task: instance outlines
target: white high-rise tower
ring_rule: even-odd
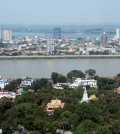
[[[2,41],[5,43],[10,43],[12,40],[12,30],[10,29],[2,29],[2,34],[1,32],[2,36]]]
[[[116,34],[115,39],[120,39],[120,29],[118,29],[120,28],[116,29]]]

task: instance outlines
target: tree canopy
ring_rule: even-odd
[[[82,71],[78,70],[73,70],[67,73],[67,78],[72,79],[73,77],[76,78],[85,78],[85,75]]]
[[[51,83],[48,79],[42,78],[43,79],[38,79],[32,84],[31,88],[32,92],[26,89],[25,93],[21,95],[18,95],[14,101],[5,97],[0,100],[0,127],[3,131],[3,134],[10,134],[14,131],[21,131],[19,126],[23,126],[23,128],[32,134],[55,134],[57,129],[65,131],[71,131],[75,134],[113,134],[120,134],[120,94],[114,91],[118,86],[118,79],[112,79],[97,77],[97,81],[98,87],[97,89],[91,88],[87,88],[88,96],[95,94],[98,99],[96,100],[90,100],[89,103],[84,102],[80,104],[83,94],[84,90],[80,87],[73,89],[64,86],[62,90],[57,90],[53,88]],[[50,115],[46,112],[46,105],[56,98],[60,100],[65,104],[63,108],[54,109],[54,113]],[[77,75],[71,75],[67,79],[66,76],[62,75],[58,73],[52,73],[55,74],[51,77],[56,79],[56,82],[64,82],[74,76],[79,76]],[[20,85],[15,82],[11,83],[14,89],[13,90],[9,84],[8,87],[10,87],[10,91],[15,91],[17,86]],[[74,74],[74,71],[70,71]],[[84,74],[80,76],[84,76]]]

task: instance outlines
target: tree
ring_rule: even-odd
[[[11,99],[4,97],[0,99],[0,113],[4,113],[6,110],[11,108],[13,104]]]
[[[55,84],[57,83],[58,73],[54,72],[52,72],[51,77],[53,81],[54,85]]]
[[[25,93],[20,96],[17,97],[15,102],[16,104],[25,103],[31,103],[29,102],[33,103],[37,102],[39,97],[40,96],[38,96],[34,93],[29,91]],[[40,100],[39,99],[39,101],[40,101]]]
[[[57,78],[57,82],[61,83],[65,83],[67,80],[65,76],[61,74],[59,74]]]
[[[119,74],[118,72],[117,77],[120,77],[120,73]]]
[[[8,109],[12,108],[13,104],[12,100],[8,98],[4,97],[0,99],[0,123],[1,125],[2,121],[5,121],[4,114]],[[6,122],[9,123],[7,121],[3,123],[5,126]]]
[[[97,72],[93,69],[88,69],[90,70],[86,70],[85,73],[88,77],[89,75],[89,78],[94,78],[94,77],[96,73]]]
[[[58,119],[58,120],[60,123],[60,125],[63,130],[64,132],[64,130],[68,130],[71,129],[71,123],[70,118],[71,120],[70,116],[71,118],[71,113],[68,111],[66,111],[62,113],[61,114]]]
[[[5,86],[5,89],[11,91],[16,91],[16,90],[20,84],[21,83],[21,79],[20,78],[15,80],[14,80],[9,83],[9,84]]]
[[[81,122],[77,128],[75,130],[73,134],[94,134],[95,128],[95,123],[93,121],[89,120],[84,120],[86,121]]]
[[[112,133],[115,134],[120,134],[120,120],[118,120],[112,123]]]
[[[20,103],[22,104],[18,104],[12,107],[11,109],[7,110],[6,114],[5,115],[6,119],[5,120],[9,122],[11,126],[15,127],[16,126],[20,124],[21,124],[26,128],[31,130],[33,128],[30,126],[33,126],[33,121],[36,115],[35,112],[38,108],[38,106],[36,104],[32,103]]]
[[[111,130],[107,127],[109,126],[99,126],[96,130],[96,134],[112,134]]]
[[[31,131],[30,134],[41,134],[37,131]]]
[[[73,70],[67,73],[67,78],[72,79],[73,77],[78,78],[85,78],[85,75],[82,71],[78,70]]]
[[[42,79],[38,79],[34,82],[33,82],[32,87],[36,92],[37,90],[43,88],[41,87],[46,87],[48,82],[48,80],[44,78],[40,78]]]
[[[113,80],[106,78],[101,78],[103,77],[99,78],[99,80],[97,82],[98,88],[104,90],[111,90],[115,88],[116,84],[115,80]]]
[[[98,120],[98,116],[99,112],[98,114],[98,108],[95,104],[91,103],[89,103],[89,104],[85,102],[80,104],[76,107],[75,111],[79,116],[78,117],[79,121],[87,120],[88,118],[88,120],[97,121]]]

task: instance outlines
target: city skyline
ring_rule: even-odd
[[[68,25],[66,24],[73,25],[71,24],[80,25],[109,24],[119,24],[120,22],[120,14],[118,14],[120,2],[119,0],[98,0],[100,1],[92,0],[74,0],[76,1],[64,0],[59,1],[53,0],[50,1],[46,0],[30,0],[32,1],[27,0],[23,1],[24,0],[19,1],[13,0],[0,0],[1,4],[0,5],[0,13],[1,19],[0,24],[37,24],[56,25]]]

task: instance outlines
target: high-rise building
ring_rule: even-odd
[[[5,43],[10,43],[12,40],[12,30],[10,29],[2,29],[1,32],[2,41]]]
[[[61,37],[61,29],[59,28],[54,28],[53,31],[53,38],[56,39],[60,39]]]
[[[108,43],[108,37],[106,32],[104,32],[101,34],[100,43],[101,41],[101,45],[106,46]]]
[[[53,55],[56,53],[56,47],[54,41],[55,40],[50,39],[52,40],[48,40],[47,43],[47,54],[50,55],[48,54]]]
[[[2,28],[0,28],[0,43],[2,40]]]
[[[120,39],[120,29],[118,29],[120,28],[116,29],[116,34],[115,39]]]

